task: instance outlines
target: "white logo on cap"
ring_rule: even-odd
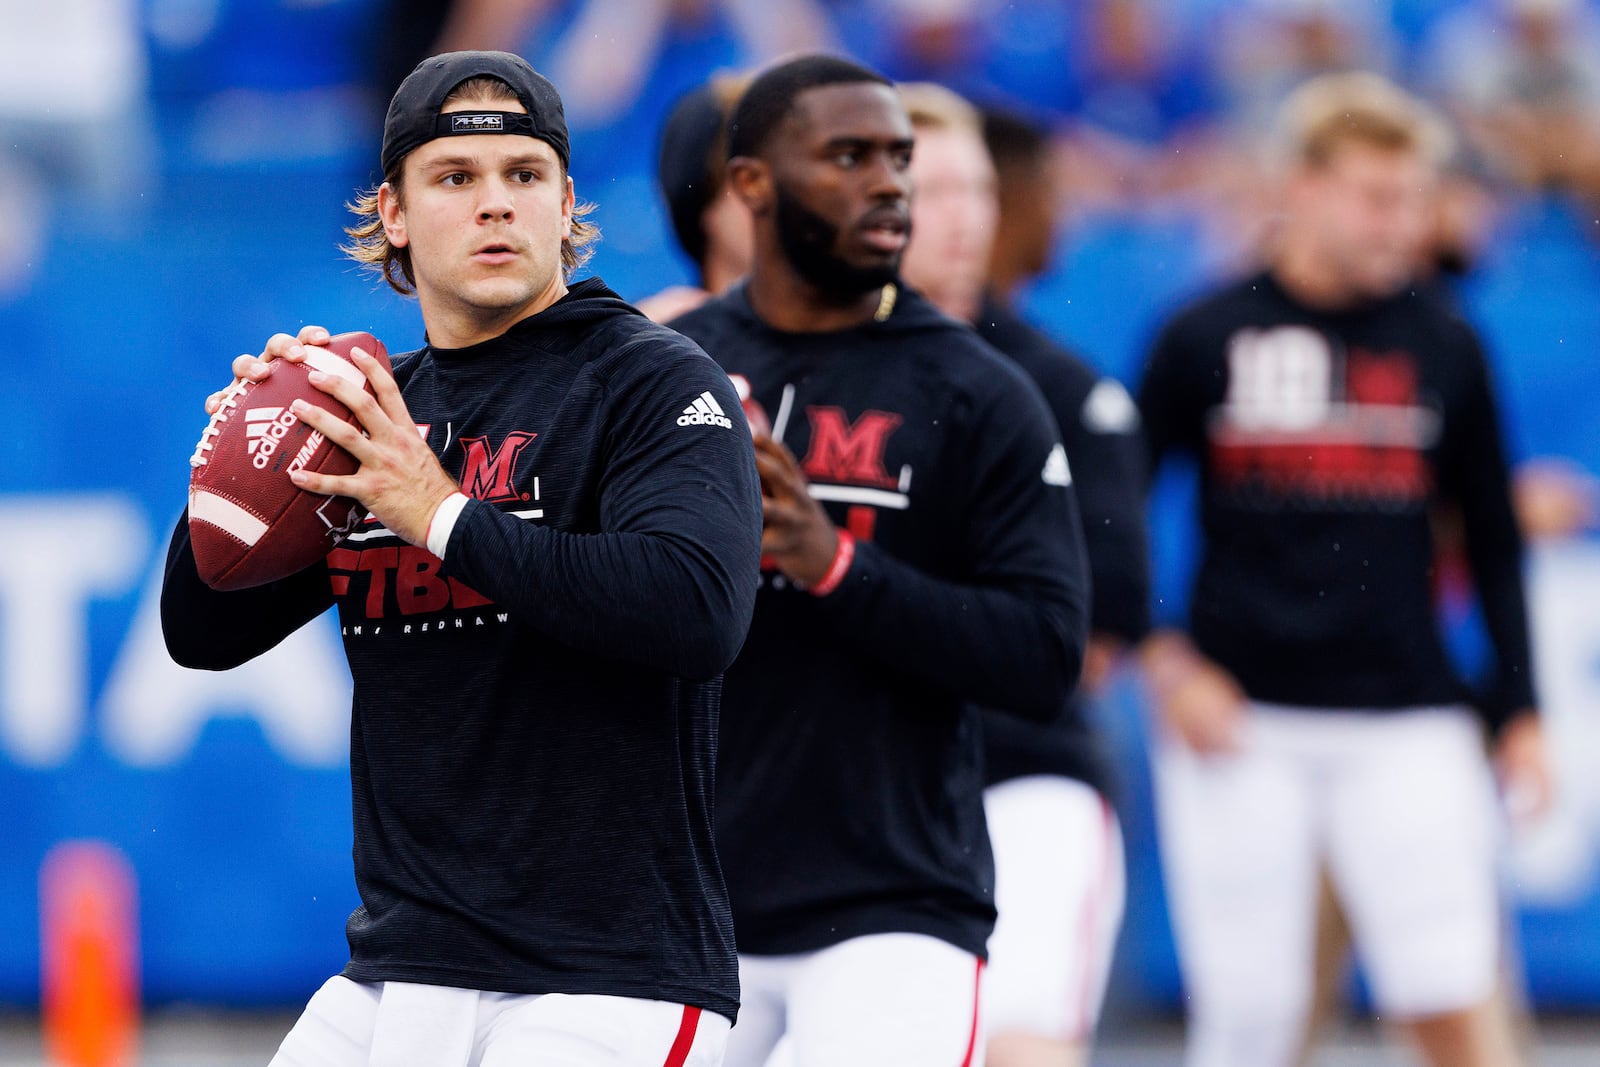
[[[499,114],[480,114],[452,114],[452,132],[471,131],[496,132],[504,130],[504,117]]]

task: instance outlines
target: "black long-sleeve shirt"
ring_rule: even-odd
[[[947,319],[916,294],[903,290],[888,318],[834,333],[794,334],[774,330],[757,318],[742,287],[673,322],[746,382],[834,522],[858,539],[854,561],[837,590],[821,598],[797,589],[777,572],[765,573],[749,638],[726,678],[719,772],[718,843],[727,873],[741,953],[800,953],[881,931],[924,933],[981,955],[994,919],[991,858],[981,804],[980,702],[1044,720],[1057,715],[1076,681],[1085,638],[1088,596],[1078,517],[1058,436],[1037,389],[970,330]]]
[[[759,562],[760,496],[740,405],[724,373],[691,342],[646,320],[594,278],[497,338],[462,350],[426,349],[397,358],[395,375],[418,430],[471,499],[452,530],[443,561],[370,522],[314,568],[273,585],[228,594],[210,591],[197,576],[184,522],[173,536],[162,599],[163,627],[174,658],[190,666],[224,669],[263,651],[331,604],[336,604],[354,684],[351,759],[356,884],[363,902],[348,921],[352,979],[398,980],[521,993],[588,993],[668,1000],[735,1016],[738,994],[732,925],[713,841],[713,789],[721,672],[739,649],[752,611]],[[724,419],[687,421],[706,393]]]
[[[1148,547],[1144,524],[1144,462],[1137,408],[1120,383],[1102,376],[993,296],[987,298],[974,325],[981,338],[1017,364],[1039,388],[1057,423],[1070,463],[1082,524],[1092,589],[1090,631],[1136,645],[1149,629]],[[985,778],[989,785],[1025,775],[1062,775],[1082,781],[1106,796],[1113,792],[1110,759],[1090,725],[1081,694],[1075,694],[1054,723],[1042,724],[995,712],[985,715]]]
[[[1407,293],[1339,313],[1314,310],[1293,299],[1269,273],[1230,286],[1179,314],[1160,335],[1138,396],[1153,465],[1174,448],[1192,451],[1199,459],[1204,547],[1191,606],[1191,630],[1199,649],[1233,673],[1253,699],[1300,706],[1378,709],[1463,701],[1470,697],[1448,660],[1436,619],[1434,513],[1441,507],[1460,508],[1471,567],[1498,659],[1498,678],[1477,703],[1492,727],[1534,702],[1522,572],[1522,543],[1510,501],[1507,466],[1485,359],[1475,333],[1441,301],[1425,293]]]

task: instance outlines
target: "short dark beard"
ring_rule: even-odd
[[[831,302],[847,304],[896,280],[900,263],[897,255],[891,263],[877,267],[855,267],[841,259],[836,252],[840,229],[807,208],[779,182],[774,185],[775,220],[779,244],[786,259],[800,277],[818,290]]]

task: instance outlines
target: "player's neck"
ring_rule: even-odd
[[[747,294],[754,313],[769,326],[780,331],[798,333],[820,333],[849,329],[872,320],[882,301],[882,287],[874,287],[859,293],[845,294],[831,293],[805,280],[784,261],[776,257],[758,260],[751,274]]]
[[[561,274],[557,273],[550,285],[531,301],[511,308],[485,308],[442,297],[429,298],[426,294],[418,293],[429,344],[437,348],[450,349],[466,348],[501,336],[517,323],[547,309],[565,296],[568,289]]]
[[[1363,298],[1349,287],[1311,244],[1286,237],[1281,241],[1269,267],[1272,276],[1290,297],[1309,308],[1326,311],[1340,311],[1362,302]]]

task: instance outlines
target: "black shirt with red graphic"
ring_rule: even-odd
[[[1336,314],[1308,308],[1291,297],[1269,273],[1235,284],[1179,314],[1160,335],[1138,396],[1153,464],[1173,450],[1188,450],[1199,459],[1203,550],[1189,614],[1197,646],[1236,676],[1253,699],[1296,706],[1384,709],[1472,700],[1448,658],[1437,619],[1436,518],[1456,515],[1497,658],[1497,678],[1474,700],[1492,727],[1533,702],[1520,535],[1510,501],[1507,465],[1487,365],[1475,332],[1442,301],[1418,290]]]
[[[1119,381],[1102,375],[1022,318],[1016,311],[992,296],[985,300],[974,326],[981,337],[1018,365],[1040,389],[1059,427],[1071,466],[1073,483],[1081,514],[1092,591],[1090,630],[1131,646],[1144,639],[1149,627],[1148,552],[1144,526],[1144,460],[1137,408]],[[1091,726],[1086,694],[1075,694],[1056,722],[1042,724],[999,713],[985,716],[986,782],[993,784],[1028,775],[1059,775],[1083,781],[1105,797],[1113,795],[1111,760],[1101,739]]]
[[[764,955],[811,951],[862,935],[902,931],[935,936],[981,957],[994,920],[993,865],[983,816],[980,703],[1041,720],[1059,715],[1076,679],[1085,640],[1088,593],[1081,533],[1065,455],[1038,389],[972,332],[903,289],[885,319],[835,332],[794,334],[768,328],[739,288],[672,323],[704,346],[766,411],[777,437],[799,457],[813,495],[859,544],[838,588],[819,597],[765,571],[749,636],[725,683],[717,826],[741,953]]]
[[[443,561],[370,522],[314,568],[273,585],[232,593],[213,592],[198,580],[184,521],[173,536],[162,599],[163,625],[175,659],[221,670],[258,654],[334,603],[354,681],[351,744],[355,876],[362,903],[347,923],[353,980],[394,980],[520,993],[602,994],[691,1004],[734,1018],[739,994],[730,914],[714,845],[713,792],[721,678],[746,633],[759,570],[760,503],[747,429],[728,377],[691,342],[650,322],[593,278],[499,337],[463,350],[428,348],[395,359],[395,375],[419,431],[471,500],[454,526]]]

